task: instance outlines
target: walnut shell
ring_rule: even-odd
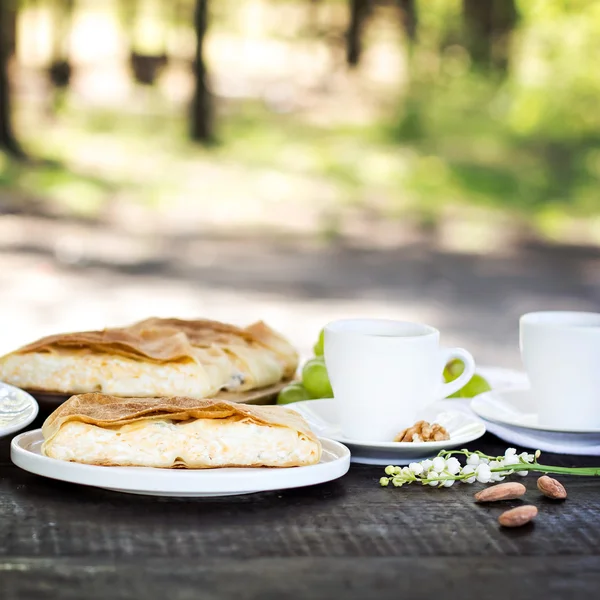
[[[421,420],[416,423],[412,426],[401,431],[394,439],[395,442],[419,442],[440,441],[449,440],[450,437],[446,429],[442,426],[435,423],[431,424],[427,421]]]

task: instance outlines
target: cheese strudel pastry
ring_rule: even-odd
[[[321,444],[302,417],[294,411],[280,406],[250,406],[225,401],[196,399],[183,397],[159,398],[121,398],[100,394],[74,395],[48,417],[42,429],[44,439],[42,451],[46,456],[56,459],[94,465],[200,469],[222,467],[288,467],[312,465],[319,462],[321,455]]]
[[[297,368],[298,355],[289,342],[261,321],[245,328],[207,320],[188,320],[151,318],[126,327],[55,335],[43,338],[0,358],[0,380],[25,389],[68,394],[98,392],[131,397],[180,395],[198,398],[211,397],[221,390],[240,392],[268,386],[291,377]]]

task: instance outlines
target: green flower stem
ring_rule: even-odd
[[[600,476],[600,467],[562,467],[540,464],[535,462],[533,463],[521,463],[514,465],[507,465],[501,468],[491,469],[492,472],[504,472],[509,470],[516,471],[531,471],[543,473],[548,473],[569,475],[582,476]]]
[[[501,473],[504,477],[519,472],[529,471],[533,472],[592,477],[600,475],[600,467],[563,467],[540,464],[537,460],[541,453],[538,449],[533,455],[525,453],[525,457],[519,455],[519,463],[492,467],[488,467],[492,473]],[[445,481],[462,481],[475,478],[475,473],[460,473],[453,475],[447,470],[432,477],[426,475],[420,477],[409,469],[390,465],[385,470],[387,477],[380,478],[380,485],[386,487],[391,483],[397,488],[409,483],[419,482],[423,485],[435,483],[440,484],[436,487],[443,487]],[[484,464],[489,464],[493,461],[499,462],[505,460],[505,456],[492,457],[479,451],[472,452],[465,449],[449,451],[442,450],[437,456],[446,459],[453,455],[462,455],[468,458],[475,455],[485,460]],[[527,462],[531,456],[533,462]],[[474,464],[473,468],[474,472],[476,468]]]
[[[537,461],[530,463],[521,461],[521,462],[490,470],[493,472],[518,471],[531,471],[543,473],[549,473],[582,476],[600,476],[600,467],[563,467],[539,464]],[[453,455],[463,455],[468,457],[474,454],[486,459],[491,460],[500,461],[504,459],[504,455],[495,457],[487,455],[479,451],[472,452],[464,450],[442,451],[438,455],[446,458]]]

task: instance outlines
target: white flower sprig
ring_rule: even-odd
[[[442,451],[434,459],[411,463],[407,467],[389,466],[385,469],[386,476],[381,478],[379,484],[384,487],[390,484],[397,487],[415,482],[435,487],[450,487],[457,481],[464,483],[494,483],[502,481],[507,477],[514,474],[524,476],[530,471],[545,473],[566,474],[585,476],[600,476],[600,468],[590,467],[574,468],[543,465],[536,461],[542,453],[538,449],[533,455],[525,452],[517,454],[516,448],[508,448],[502,456],[490,456],[478,451],[472,452],[465,449],[452,451]],[[463,455],[466,459],[465,465],[461,464],[456,455]]]

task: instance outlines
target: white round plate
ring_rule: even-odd
[[[471,402],[471,409],[482,419],[514,428],[524,429],[547,433],[567,434],[578,436],[587,434],[592,435],[597,442],[600,436],[600,429],[591,427],[583,429],[563,428],[554,428],[540,425],[534,399],[528,388],[506,390],[493,390],[476,396]]]
[[[31,395],[24,391],[16,387],[4,383],[0,383],[0,437],[8,436],[28,426],[37,416],[39,408],[37,403]]]
[[[97,487],[114,491],[146,495],[184,497],[212,497],[244,494],[301,487],[327,482],[341,477],[349,470],[350,452],[344,445],[329,439],[321,439],[323,454],[319,464],[310,466],[289,468],[227,468],[191,470],[136,467],[110,467],[86,465],[49,458],[41,454],[42,431],[38,429],[16,436],[11,442],[11,460],[20,468],[35,474],[72,483]]]
[[[422,412],[419,417],[429,421],[438,423],[446,428],[450,436],[450,440],[438,442],[374,442],[345,439],[340,431],[335,400],[331,399],[321,399],[293,403],[288,406],[301,414],[307,421],[314,432],[320,436],[325,436],[340,441],[350,449],[352,456],[352,462],[377,465],[402,465],[434,456],[441,450],[460,447],[481,437],[486,431],[485,425],[478,419],[468,413],[452,410],[445,410],[442,401],[432,405]]]

